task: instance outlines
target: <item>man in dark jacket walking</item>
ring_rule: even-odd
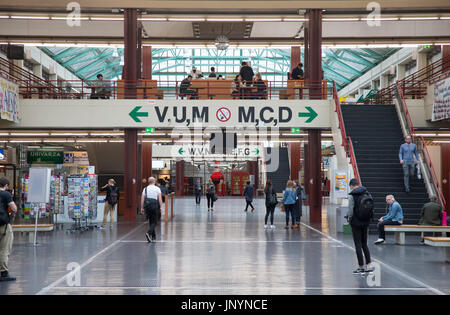
[[[253,188],[251,185],[250,181],[247,181],[247,185],[244,190],[244,194],[246,201],[246,207],[244,211],[247,212],[248,208],[249,204],[250,205],[252,209],[251,212],[255,211],[254,210],[254,208],[252,204],[253,198]]]
[[[351,226],[359,268],[352,273],[359,274],[372,271],[374,269],[367,267],[371,262],[370,252],[367,244],[368,236],[368,229],[371,219],[361,219],[358,215],[358,210],[360,206],[361,197],[369,192],[367,190],[365,187],[359,185],[358,181],[355,179],[351,179],[349,185],[351,190],[349,200],[349,209],[347,215],[347,219]],[[366,264],[367,269],[364,266],[363,251],[365,256]]]

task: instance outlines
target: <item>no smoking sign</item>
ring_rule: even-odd
[[[227,122],[231,117],[231,113],[229,109],[224,107],[221,108],[220,107],[216,113],[216,115],[217,119],[221,122]]]

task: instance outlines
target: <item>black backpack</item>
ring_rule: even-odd
[[[117,204],[119,197],[118,191],[117,187],[113,187],[115,188],[111,188],[111,192],[109,198],[109,202],[112,206],[113,205]]]
[[[373,218],[374,214],[374,201],[370,193],[368,192],[363,193],[365,194],[360,195],[358,201],[357,205],[355,205],[354,213],[357,218],[361,221],[365,222],[369,221]]]

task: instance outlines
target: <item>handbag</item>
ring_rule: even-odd
[[[214,202],[218,200],[218,196],[217,193],[214,193],[212,200],[214,201]]]
[[[278,203],[277,198],[275,194],[272,194],[269,201],[269,205],[272,206],[276,206]]]

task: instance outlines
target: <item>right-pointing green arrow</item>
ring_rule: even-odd
[[[305,107],[308,111],[308,113],[299,113],[298,116],[301,117],[310,117],[304,122],[308,123],[312,122],[318,115],[316,111],[314,111],[311,107],[307,106]]]

